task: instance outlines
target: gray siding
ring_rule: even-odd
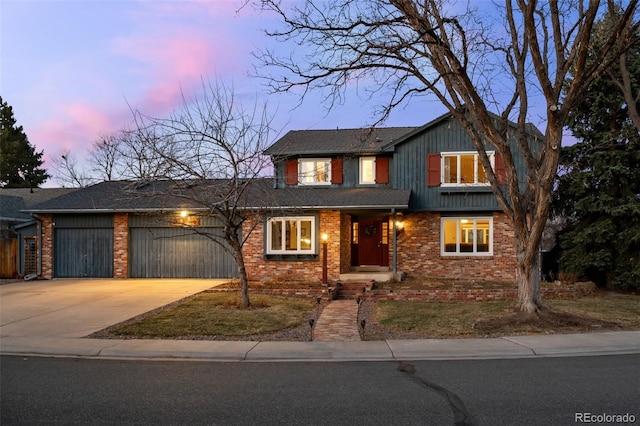
[[[418,134],[396,146],[394,154],[394,166],[391,171],[395,189],[412,189],[410,209],[415,210],[446,211],[493,211],[500,210],[499,206],[489,187],[479,188],[458,188],[428,187],[427,182],[427,156],[431,153],[462,151],[471,151],[475,152],[475,148],[467,134],[456,120],[445,120],[426,131]]]
[[[54,277],[113,277],[113,216],[109,214],[76,214],[74,215],[54,215]]]
[[[102,277],[113,277],[113,228],[56,228],[54,232],[54,277],[91,277],[95,278]]]
[[[192,228],[173,227],[169,226],[170,220],[168,216],[155,216],[131,215],[129,219],[130,229],[129,259],[130,269],[130,277],[135,278],[228,278],[237,276],[237,268],[233,258],[217,241],[222,241],[222,228],[219,219],[212,217],[200,217],[200,226]]]

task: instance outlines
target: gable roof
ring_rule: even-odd
[[[304,130],[290,131],[263,152],[267,155],[277,156],[282,155],[321,155],[355,153],[375,153],[383,151],[383,147],[415,130],[418,127],[390,127],[386,128],[366,129],[367,128],[352,129],[316,130]]]
[[[416,135],[426,131],[453,117],[452,112],[448,112],[419,127],[396,127],[365,129],[367,128],[351,129],[319,130],[301,130],[289,132],[264,151],[265,155],[278,156],[349,154],[347,153],[358,154],[373,153],[393,151],[394,147],[406,141]],[[537,127],[530,123],[526,123],[526,131],[531,135],[541,139],[545,137]],[[501,119],[497,114],[489,113],[496,120]],[[515,127],[515,123],[509,122],[511,126]]]
[[[33,206],[29,210],[35,213],[102,213],[125,212],[154,212],[173,211],[185,209],[200,210],[209,210],[212,206],[225,200],[225,187],[231,183],[227,179],[189,182],[161,181],[141,183],[125,181],[102,182]],[[292,209],[331,208],[335,209],[408,208],[411,191],[385,188],[338,188],[316,187],[274,188],[272,178],[264,178],[251,181],[237,204],[240,208],[253,209],[272,209],[283,208]]]
[[[77,190],[79,188],[0,188],[0,220],[10,222],[28,222],[32,220],[31,215],[26,210],[35,205]]]

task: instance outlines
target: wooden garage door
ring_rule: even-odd
[[[113,277],[113,220],[111,216],[95,215],[70,215],[55,217],[54,246],[54,277],[71,277],[75,278],[86,277]]]
[[[232,256],[210,237],[221,236],[222,228],[218,227],[198,227],[197,230],[179,227],[172,227],[140,226],[141,222],[130,216],[130,233],[129,254],[130,276],[134,278],[228,278],[237,276],[237,269]]]

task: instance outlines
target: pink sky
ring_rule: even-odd
[[[218,80],[233,88],[238,99],[246,99],[252,106],[256,97],[268,100],[272,115],[276,113],[275,127],[283,133],[293,129],[362,127],[375,121],[374,105],[351,95],[344,105],[327,114],[320,94],[313,94],[297,109],[298,97],[288,94],[268,95],[262,81],[249,76],[255,60],[251,53],[276,42],[264,36],[262,29],[276,25],[273,19],[249,7],[240,8],[245,0],[83,1],[64,0],[46,1],[2,0],[0,18],[2,66],[0,77],[0,92],[4,100],[13,107],[15,118],[38,151],[44,150],[46,162],[67,148],[80,160],[99,136],[129,126],[132,118],[130,108],[138,109],[146,115],[161,117],[167,115],[181,104],[181,90],[188,95],[200,87],[202,80]],[[422,125],[445,112],[437,102],[425,102],[395,112],[385,124],[389,126]],[[51,179],[45,186],[57,186]]]

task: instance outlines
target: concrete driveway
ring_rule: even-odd
[[[105,279],[53,279],[55,280],[22,282],[0,286],[0,337],[84,337],[107,327],[175,301],[229,281],[225,279],[130,279],[125,280]]]

